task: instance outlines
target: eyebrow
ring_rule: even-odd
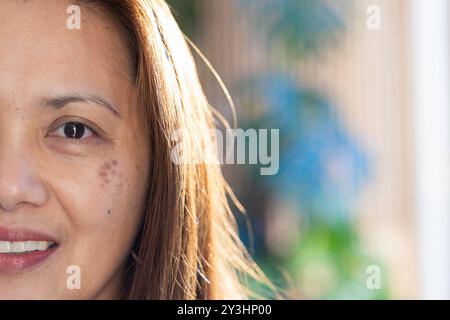
[[[55,97],[45,98],[42,100],[41,104],[47,106],[58,109],[60,109],[71,103],[89,103],[97,105],[106,109],[117,117],[121,118],[121,116],[115,107],[104,98],[98,95],[94,94],[89,94],[85,95],[81,94],[70,94],[68,95],[64,95]]]

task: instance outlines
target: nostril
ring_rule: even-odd
[[[16,210],[20,208],[25,203],[17,203],[9,202],[9,203],[5,201],[1,201],[0,203],[0,207],[2,211],[7,211],[7,212]]]

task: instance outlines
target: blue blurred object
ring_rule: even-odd
[[[294,192],[303,207],[313,212],[321,212],[335,216],[349,211],[345,204],[351,203],[350,199],[358,195],[358,191],[361,187],[368,173],[368,159],[357,144],[346,132],[341,124],[335,108],[324,98],[312,92],[306,92],[299,89],[285,78],[276,80],[274,85],[273,77],[269,78],[263,91],[267,94],[268,101],[272,106],[268,115],[272,122],[276,122],[281,130],[281,135],[289,137],[290,141],[286,141],[285,149],[281,158],[279,178],[276,184],[282,190]],[[281,109],[278,103],[280,96],[287,92],[287,97],[291,97]],[[280,91],[279,85],[284,86]],[[296,126],[292,126],[295,121]]]
[[[266,114],[258,121],[260,127],[275,128],[280,129],[280,169],[277,175],[267,180],[276,194],[282,198],[295,199],[296,203],[302,208],[302,212],[319,215],[331,219],[351,218],[347,216],[352,210],[349,206],[355,198],[359,195],[359,191],[368,177],[368,157],[357,143],[346,131],[341,123],[335,107],[325,98],[314,92],[303,89],[285,75],[275,75],[271,74],[257,80],[253,85],[265,106]]]
[[[275,73],[264,70],[246,83],[243,87],[251,86],[255,90],[252,94],[260,100],[253,108],[265,106],[265,113],[261,119],[249,119],[248,127],[280,128],[280,171],[276,177],[266,179],[274,191],[281,198],[294,199],[304,213],[319,215],[332,220],[346,218],[354,210],[350,207],[368,176],[368,158],[355,140],[350,136],[341,123],[335,107],[325,96],[303,87],[287,73]],[[289,55],[289,60],[292,64],[308,55],[319,55],[327,50],[326,46],[335,43],[337,35],[345,31],[347,17],[351,10],[352,0],[339,0],[339,5],[329,0],[242,0],[240,5],[255,8],[259,16],[266,18],[257,22],[258,26],[266,31],[271,48],[281,45]]]

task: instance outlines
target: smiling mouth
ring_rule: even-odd
[[[19,228],[9,228],[0,225],[0,275],[5,274],[17,274],[26,271],[30,271],[35,269],[39,266],[47,263],[52,255],[57,251],[60,245],[54,237],[45,233],[29,229]]]
[[[30,253],[36,251],[45,251],[56,246],[56,242],[46,241],[4,241],[0,240],[0,254],[23,254]]]

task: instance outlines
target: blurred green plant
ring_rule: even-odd
[[[310,220],[308,227],[302,229],[300,240],[283,255],[267,255],[259,257],[257,262],[277,286],[285,289],[288,297],[312,299],[389,299],[388,281],[388,274],[378,260],[368,255],[365,249],[361,244],[356,228],[350,223],[337,223],[331,224],[325,220],[318,219],[314,221]],[[367,284],[371,276],[368,272],[370,266],[375,266],[380,269],[380,288],[374,288]],[[255,283],[251,283],[254,289],[271,297],[268,288],[259,286]],[[280,267],[290,275],[287,280],[280,270]]]
[[[345,25],[346,17],[351,7],[351,0],[345,0],[335,1],[325,0],[240,0],[243,7],[253,6],[257,11],[260,16],[265,18],[259,20],[259,27],[266,31],[271,42],[271,46],[276,48],[275,44],[283,46],[290,57],[295,59],[299,57],[304,57],[308,55],[322,53],[327,46],[337,43],[338,36],[345,31],[346,23]]]
[[[318,221],[310,221],[310,226],[303,231],[297,248],[284,263],[300,289],[300,295],[307,297],[318,297],[326,299],[388,299],[388,293],[386,280],[387,276],[383,271],[381,275],[380,288],[372,288],[366,285],[370,275],[367,272],[368,267],[374,265],[378,266],[379,262],[369,256],[362,246],[355,228],[351,223],[339,223],[331,224],[326,221],[316,220]]]
[[[196,0],[167,0],[167,2],[171,8],[172,13],[174,16],[181,29],[186,35],[190,36],[195,34],[197,29],[198,15],[199,13],[197,3],[199,2]]]

